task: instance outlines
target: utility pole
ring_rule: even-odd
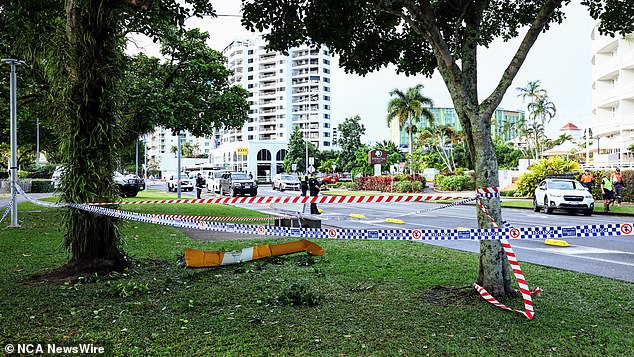
[[[12,206],[11,207],[11,222],[9,226],[11,228],[16,228],[20,227],[18,223],[18,218],[16,201],[17,167],[17,102],[17,85],[16,66],[19,65],[24,64],[24,62],[16,59],[3,59],[2,62],[5,63],[10,64],[11,68],[10,73],[10,142],[11,156],[10,161]]]
[[[39,120],[39,116],[36,120],[36,165],[40,165],[40,135]]]
[[[180,132],[178,132],[177,135],[177,172],[178,170],[177,177],[177,198],[180,199],[181,197],[181,149],[181,145]]]

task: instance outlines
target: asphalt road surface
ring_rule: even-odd
[[[570,247],[561,247],[545,245],[543,240],[515,240],[511,242],[519,260],[538,264],[634,282],[634,236],[610,237],[567,238]],[[440,206],[432,203],[392,203],[388,204],[364,203],[366,204],[320,205],[324,212],[319,217],[324,225],[341,228],[404,228],[408,229],[477,228],[475,205],[456,206],[435,211],[412,214],[414,212]],[[503,217],[509,224],[516,227],[588,225],[611,223],[634,223],[633,217],[623,217],[599,215],[587,216],[559,212],[549,215],[527,209],[519,209],[503,208]],[[479,253],[479,241],[423,241],[425,243],[472,252]],[[278,205],[273,207],[258,205],[243,205],[248,208],[268,212],[303,211],[303,205]],[[285,192],[272,191],[270,185],[260,185],[257,196],[299,195],[299,191]],[[385,218],[394,218],[402,220],[404,224],[385,223]],[[352,213],[363,214],[366,219],[352,219],[348,216]],[[195,197],[195,192],[183,192],[182,197]],[[165,183],[160,186],[152,185],[147,187],[166,190]],[[216,195],[204,191],[203,198]]]

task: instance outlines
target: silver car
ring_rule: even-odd
[[[273,177],[272,183],[272,189],[275,190],[277,189],[281,191],[288,190],[295,190],[300,191],[300,182],[298,178],[294,176],[287,174],[278,174]]]

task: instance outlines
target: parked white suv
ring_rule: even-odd
[[[573,211],[580,211],[589,217],[592,213],[594,208],[594,201],[591,194],[585,189],[581,183],[573,179],[553,178],[543,180],[538,186],[535,191],[533,203],[534,212],[538,212],[542,207],[546,213],[552,213],[553,209],[559,209]]]
[[[187,173],[183,172],[182,174],[181,172],[181,191],[193,191],[194,187],[193,182],[187,174]],[[177,190],[178,176],[176,175],[172,175],[174,176],[170,176],[170,178],[167,183],[168,192],[174,191],[175,193]]]
[[[208,172],[206,181],[207,191],[210,192],[219,193],[220,191],[221,180],[223,175],[230,171],[222,170],[213,170],[215,171],[210,171]]]

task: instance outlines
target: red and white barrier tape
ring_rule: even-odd
[[[257,221],[278,220],[292,218],[297,218],[293,216],[284,216],[262,217],[238,217],[216,216],[203,216],[183,215],[161,214],[154,214],[151,216],[158,218],[175,219],[179,220],[210,221],[217,221],[221,222],[226,221]]]
[[[505,253],[511,266],[514,275],[519,286],[519,291],[523,298],[524,306],[525,310],[523,311],[511,308],[501,303],[491,295],[482,287],[476,283],[474,283],[474,287],[483,298],[488,302],[500,308],[522,314],[530,320],[532,320],[534,316],[534,309],[532,299],[532,295],[539,293],[542,289],[538,288],[532,291],[529,288],[518,261],[514,252],[513,251],[511,246],[507,239],[504,238],[500,240]],[[495,228],[499,229],[500,227],[486,209],[480,200],[478,200],[478,205],[483,212],[490,220]]]
[[[250,197],[219,197],[204,199],[176,199],[160,200],[138,201],[100,202],[90,203],[90,205],[127,205],[150,204],[262,204],[281,203],[288,204],[311,203],[329,204],[348,203],[405,203],[410,202],[433,201],[455,200],[468,199],[474,197],[413,195],[407,196],[392,196],[381,195],[377,196],[280,196],[274,197],[270,196]],[[488,193],[487,197],[492,194]]]

